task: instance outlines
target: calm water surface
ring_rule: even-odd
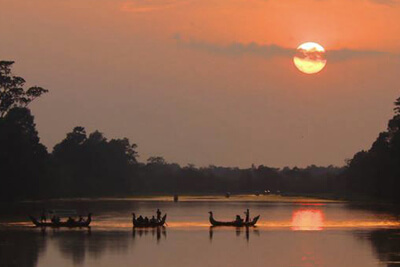
[[[161,266],[216,266],[281,266],[285,267],[340,266],[363,267],[374,266],[400,266],[400,223],[395,213],[369,207],[355,207],[345,203],[337,203],[290,201],[259,202],[241,200],[221,201],[204,199],[200,201],[193,200],[175,203],[168,201],[120,200],[85,200],[20,203],[0,206],[0,266],[7,266]],[[48,229],[44,231],[30,226],[25,215],[29,213],[39,214],[43,208],[73,208],[84,214],[89,211],[94,212],[94,221],[91,229]],[[243,210],[250,208],[252,215],[261,215],[261,220],[258,227],[249,229],[223,228],[209,228],[207,211],[213,210],[217,220],[232,220],[237,213],[243,217]],[[168,226],[162,229],[132,230],[130,212],[151,216],[158,207],[168,213]]]

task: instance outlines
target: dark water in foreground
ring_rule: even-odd
[[[0,206],[0,266],[172,266],[176,267],[191,266],[256,266],[294,267],[333,266],[365,267],[372,266],[400,266],[400,222],[394,214],[370,208],[356,208],[344,203],[268,202],[254,202],[246,200],[218,201],[188,201],[176,203],[163,201],[125,200],[99,200],[59,201],[44,203],[24,203]],[[39,214],[43,207],[50,208],[73,208],[82,213],[89,211],[94,213],[94,221],[91,229],[48,229],[44,231],[30,226],[26,219],[26,213]],[[261,220],[258,227],[249,229],[223,228],[209,228],[207,211],[212,210],[217,219],[231,219],[237,214],[243,215],[245,208],[250,208],[253,216],[261,214]],[[133,230],[131,226],[131,211],[151,216],[158,207],[168,213],[168,226],[161,229]]]

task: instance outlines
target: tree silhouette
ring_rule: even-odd
[[[26,90],[23,88],[25,81],[22,77],[14,76],[11,71],[14,61],[0,61],[0,184],[0,199],[7,201],[22,198],[31,197],[40,197],[46,187],[46,168],[48,160],[47,150],[40,142],[32,114],[26,106],[36,98],[48,91],[40,87],[32,87]]]
[[[397,191],[400,185],[400,97],[394,103],[395,105],[393,118],[389,120],[388,124],[387,131],[381,132],[369,150],[356,153],[348,165],[344,175],[347,181],[348,194],[357,195],[400,202],[400,197]]]
[[[96,196],[125,195],[132,192],[133,183],[137,167],[137,153],[135,144],[131,144],[127,138],[107,140],[101,132],[95,131],[87,136],[86,131],[83,127],[77,126],[68,134],[65,139],[55,146],[52,154],[54,175],[60,178],[60,187],[58,191],[64,196]]]
[[[14,76],[11,71],[12,65],[15,63],[12,61],[0,61],[0,118],[4,118],[4,117],[12,108],[17,107],[25,107],[35,99],[43,94],[48,92],[48,90],[35,86],[30,88],[26,90],[23,88],[25,81],[22,77]]]
[[[159,156],[152,156],[148,158],[147,161],[148,164],[163,165],[167,164],[166,163],[165,159],[163,157]]]
[[[34,119],[29,110],[25,108],[12,108],[4,118],[0,119],[0,179],[1,183],[0,190],[0,198],[6,200],[10,200],[23,197],[39,197],[44,190],[46,165],[48,155],[45,147],[40,142],[37,132],[35,128]]]

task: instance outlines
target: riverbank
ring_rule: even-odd
[[[236,195],[232,195],[228,197],[219,195],[180,195],[178,198],[178,202],[204,201],[229,202],[269,202],[280,203],[278,202],[287,203],[321,203],[340,202],[344,202],[344,200],[336,199],[331,199],[322,196],[320,197],[305,195],[301,196],[297,195],[277,195],[273,194],[267,195],[259,195],[257,196],[253,194],[240,194]],[[172,202],[174,201],[174,197],[170,195],[160,195],[156,196],[152,195],[153,196],[140,196],[118,197],[110,197],[88,198],[65,198],[44,200],[40,200],[22,201],[25,202],[31,202],[54,201],[80,201],[78,200],[87,201],[157,201]]]

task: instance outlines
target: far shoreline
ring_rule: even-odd
[[[289,203],[344,203],[348,202],[347,200],[330,198],[323,196],[299,195],[289,194],[291,195],[281,195],[271,194],[267,195],[241,194],[235,194],[228,197],[218,194],[181,194],[179,198],[178,202],[241,202]],[[63,202],[86,201],[151,201],[174,202],[174,196],[161,194],[159,195],[144,195],[126,196],[104,197],[83,197],[61,198],[57,198],[34,200],[25,200],[17,201],[22,203],[39,202],[56,202],[58,201]]]

